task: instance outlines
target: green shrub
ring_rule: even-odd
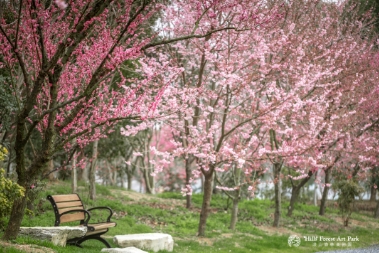
[[[359,194],[363,191],[363,188],[358,185],[355,181],[351,180],[342,180],[333,185],[334,188],[338,191],[339,197],[337,201],[342,218],[344,222],[344,226],[348,226],[349,219],[353,211],[355,197],[360,195]]]
[[[0,168],[0,229],[2,229],[5,225],[4,218],[10,215],[11,210],[14,200],[24,196],[25,190],[25,189],[16,183],[9,179],[5,177],[5,173],[4,169]],[[4,160],[5,157],[7,153],[7,150],[3,147],[0,146],[0,161]]]

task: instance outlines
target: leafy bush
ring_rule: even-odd
[[[355,181],[351,180],[342,180],[333,185],[333,187],[337,190],[339,197],[337,201],[343,221],[344,221],[344,226],[348,226],[349,219],[353,211],[355,197],[360,195],[359,194],[363,191],[363,188],[356,183]]]
[[[11,210],[13,202],[17,199],[23,196],[24,196],[25,190],[25,189],[16,183],[9,179],[5,177],[5,173],[4,169],[0,168],[0,229],[4,227],[5,223],[4,222],[4,218],[10,215]],[[4,160],[4,159],[7,154],[7,150],[3,147],[0,146],[0,161]]]

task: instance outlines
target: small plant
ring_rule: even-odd
[[[42,204],[42,203],[46,201],[46,197],[44,193],[45,185],[46,187],[46,182],[42,181],[35,181],[30,187],[30,188],[27,194],[27,204],[26,213],[30,218],[43,211],[41,208]]]
[[[354,203],[355,197],[360,195],[359,194],[363,191],[363,188],[358,185],[355,181],[351,180],[344,180],[337,182],[333,187],[337,190],[339,197],[337,201],[342,218],[345,226],[347,227],[349,222],[349,219],[353,211],[354,207]]]
[[[5,173],[4,169],[0,168],[0,229],[1,229],[5,226],[4,218],[10,215],[11,208],[14,200],[15,200],[23,196],[24,196],[25,190],[25,189],[16,183],[9,179],[5,177]],[[0,146],[0,161],[4,160],[7,154],[7,149],[3,148],[5,147]]]

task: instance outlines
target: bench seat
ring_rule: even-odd
[[[76,226],[85,226],[87,230],[86,234],[82,237],[73,238],[68,240],[67,239],[67,243],[81,247],[81,243],[85,241],[90,239],[94,239],[102,242],[109,248],[111,247],[109,243],[104,239],[100,236],[108,232],[109,228],[116,226],[116,223],[110,220],[114,212],[108,207],[96,207],[88,209],[85,209],[83,204],[78,194],[67,194],[65,195],[50,195],[46,197],[52,204],[55,215],[55,226],[60,226],[60,224],[70,222],[76,222],[80,223]],[[91,211],[95,210],[99,210],[107,212],[108,216],[105,222],[90,223],[91,215]]]

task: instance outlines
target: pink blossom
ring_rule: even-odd
[[[54,1],[55,3],[58,7],[58,8],[62,9],[62,10],[67,8],[68,6],[68,4],[63,0],[56,0]]]

